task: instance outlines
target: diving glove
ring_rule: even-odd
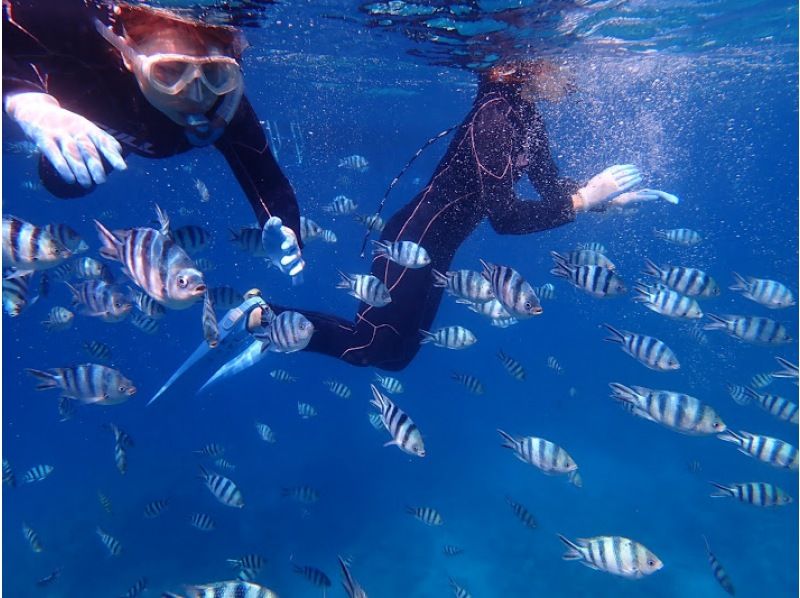
[[[292,278],[294,285],[302,281],[302,274],[305,264],[294,231],[288,227],[282,225],[282,220],[278,217],[271,217],[264,225],[262,232],[262,245],[265,253],[271,264]]]
[[[586,185],[577,191],[580,201],[576,207],[576,211],[601,211],[605,209],[607,202],[624,192],[628,191],[641,182],[642,178],[638,168],[632,165],[614,165],[604,170],[590,179]]]

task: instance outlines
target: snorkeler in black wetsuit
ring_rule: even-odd
[[[420,329],[428,330],[436,315],[444,289],[432,285],[432,270],[447,271],[457,249],[485,217],[499,234],[525,234],[561,226],[574,220],[578,211],[604,210],[607,205],[621,206],[633,202],[660,198],[677,201],[672,195],[653,190],[628,191],[642,180],[634,166],[613,166],[594,177],[583,187],[560,176],[550,152],[546,130],[535,100],[559,101],[570,89],[571,83],[550,62],[526,61],[497,66],[482,75],[474,105],[457,132],[427,186],[389,220],[380,239],[392,242],[404,240],[423,245],[432,260],[429,268],[407,269],[382,257],[374,260],[371,273],[385,283],[391,294],[391,303],[378,309],[362,303],[354,323],[322,313],[300,310],[316,328],[307,350],[334,356],[355,365],[374,366],[388,370],[400,370],[407,366],[420,348]],[[540,196],[540,201],[519,200],[513,185],[526,174]],[[287,308],[273,306],[277,313]]]
[[[227,160],[262,226],[273,215],[281,219],[275,252],[292,258],[282,270],[288,273],[301,271],[299,213],[294,191],[271,152],[259,119],[244,94],[239,60],[247,43],[240,31],[230,27],[212,26],[178,17],[171,12],[120,3],[86,0],[3,0],[3,97],[5,110],[42,152],[39,172],[45,188],[58,197],[73,198],[87,194],[114,169],[125,169],[124,156],[130,153],[149,158],[164,158],[189,151],[195,147],[213,144]]]

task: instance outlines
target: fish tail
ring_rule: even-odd
[[[434,341],[435,337],[435,335],[428,331],[427,331],[420,329],[419,331],[420,333],[423,337],[421,341],[419,342],[422,344],[426,344]]]
[[[439,288],[443,288],[447,287],[448,283],[448,279],[447,279],[446,275],[435,269],[432,269],[433,282],[433,286]]]
[[[569,266],[565,263],[557,262],[554,268],[549,271],[552,275],[563,278],[568,279],[570,278],[570,270]]]
[[[378,256],[386,256],[389,250],[389,241],[373,240],[372,242],[374,246],[373,255]]]
[[[740,435],[730,430],[726,430],[726,431],[722,433],[717,435],[718,439],[728,442],[732,442],[740,445],[744,442],[744,438]]]
[[[711,321],[710,323],[704,325],[703,330],[723,330],[727,329],[728,323],[724,318],[711,313],[706,314]]]
[[[619,383],[610,383],[609,385],[612,389],[613,393],[611,397],[621,402],[632,405],[639,405],[638,401],[640,396],[636,391],[631,388]]]
[[[625,335],[620,331],[608,324],[605,323],[601,324],[615,336],[609,338],[605,338],[604,340],[621,344],[625,343]]]
[[[710,495],[712,497],[730,497],[735,495],[734,489],[719,483],[712,481],[708,482],[717,489],[717,490]]]
[[[203,465],[199,465],[199,468],[200,472],[198,475],[199,478],[204,480],[208,478],[209,474],[209,473]]]
[[[108,259],[118,260],[120,253],[122,242],[114,233],[105,227],[102,223],[95,219],[94,222],[99,234],[100,239],[103,244],[99,251],[102,256]]]
[[[658,229],[653,229],[653,233],[656,238],[662,239],[666,239],[666,232],[662,230]]]
[[[497,429],[497,431],[501,436],[503,438],[503,442],[501,446],[505,448],[515,449],[517,445],[517,442],[515,438],[501,429]]]
[[[233,229],[229,227],[229,231],[231,235],[230,241],[239,241],[240,239],[240,234]]]
[[[637,293],[632,299],[638,302],[650,302],[650,287],[642,283],[637,283],[633,285],[633,290]]]
[[[386,399],[383,395],[375,386],[371,384],[370,387],[372,391],[373,397],[371,404],[377,407],[382,411],[386,403]]]
[[[757,401],[759,400],[761,395],[755,390],[753,388],[749,387],[745,387],[744,391],[745,391],[746,396],[747,394],[749,400],[753,400],[753,399]]]
[[[342,279],[337,283],[336,288],[343,289],[350,289],[352,284],[352,278],[347,274],[339,270],[338,272]]]
[[[649,258],[645,258],[645,267],[643,273],[650,276],[660,277],[662,273],[661,268],[651,260]]]
[[[26,372],[36,378],[39,382],[36,387],[36,390],[45,390],[55,388],[59,386],[58,382],[56,380],[56,375],[48,371],[43,371],[30,368],[26,368]]]
[[[567,548],[567,552],[562,555],[562,559],[567,560],[579,560],[583,559],[582,548],[561,534],[557,534],[558,537]]]
[[[730,290],[739,291],[746,291],[749,286],[748,282],[739,274],[736,272],[732,272],[735,279],[735,283],[729,287]]]
[[[165,235],[169,235],[169,229],[170,223],[169,218],[166,212],[160,208],[159,204],[155,204],[155,208],[157,216],[158,221],[161,228],[161,233]]]

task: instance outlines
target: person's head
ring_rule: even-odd
[[[214,26],[182,18],[168,11],[141,6],[134,6],[122,3],[115,7],[115,19],[122,36],[118,36],[100,25],[97,30],[122,53],[125,65],[134,75],[143,94],[152,105],[180,124],[185,124],[186,115],[202,115],[212,108],[220,97],[241,92],[243,84],[238,61],[247,44],[241,32],[230,27]]]
[[[558,102],[564,99],[568,95],[576,91],[575,83],[570,75],[565,69],[550,61],[541,59],[518,59],[503,62],[493,66],[483,73],[484,79],[490,82],[504,84],[518,91],[521,98],[526,101],[531,102],[545,101]]]

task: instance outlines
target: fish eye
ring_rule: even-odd
[[[119,386],[118,389],[120,393],[121,393],[125,392],[126,388],[125,386]]]
[[[530,302],[526,302],[524,305],[525,310],[529,310],[532,309],[532,305]]]
[[[647,562],[648,566],[652,567],[655,566],[655,561],[653,559],[649,559]]]
[[[187,285],[187,281],[185,277],[183,276],[179,276],[177,280],[178,286],[182,288],[186,287]]]

